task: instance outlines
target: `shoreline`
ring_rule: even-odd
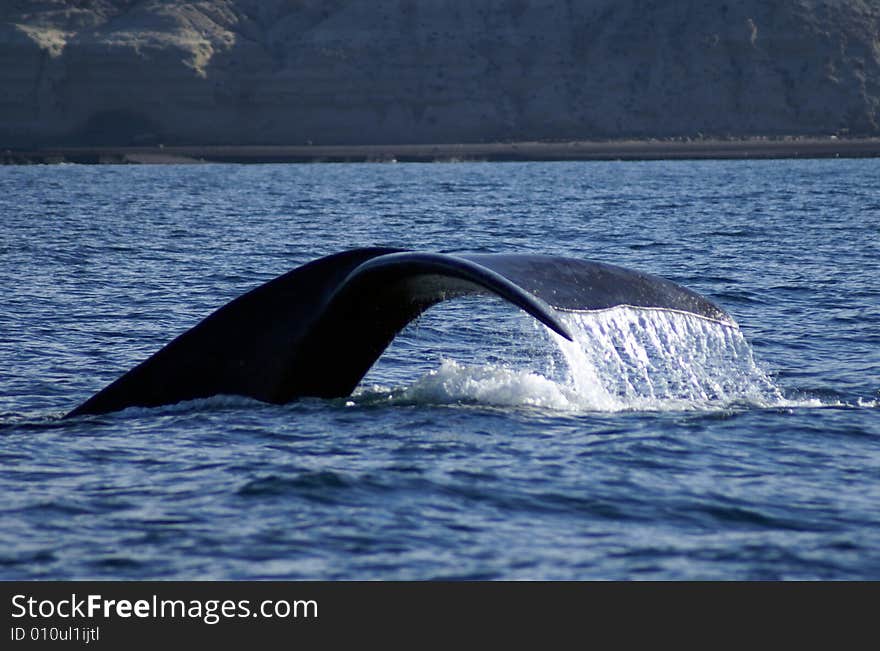
[[[331,162],[581,161],[700,160],[814,158],[857,158],[880,157],[880,138],[840,138],[832,136],[823,138],[811,137],[720,139],[668,139],[550,142],[516,142],[492,143],[358,145],[245,145],[102,147],[46,147],[30,149],[8,149],[0,151],[0,163],[12,165],[73,163],[88,164],[312,163]]]

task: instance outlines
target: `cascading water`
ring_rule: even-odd
[[[525,369],[519,364],[464,364],[448,359],[404,390],[383,394],[394,401],[429,403],[472,403],[511,406],[518,405],[569,411],[672,410],[722,409],[737,406],[771,407],[786,404],[785,398],[769,376],[756,364],[752,350],[739,328],[688,314],[663,310],[620,307],[596,312],[564,312],[560,315],[576,340],[569,341],[539,325],[549,336],[548,344],[534,352]]]
[[[663,310],[620,307],[599,312],[566,314],[565,321],[576,338],[573,343],[551,333],[566,361],[569,375],[566,381],[574,393],[582,397],[584,406],[598,399],[597,408],[624,409],[696,409],[726,407],[738,404],[768,406],[780,404],[784,399],[779,389],[755,362],[751,348],[738,328],[688,314]]]

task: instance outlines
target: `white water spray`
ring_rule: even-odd
[[[568,366],[567,385],[588,404],[590,395],[601,394],[603,404],[612,410],[623,409],[649,410],[722,408],[737,405],[769,406],[781,404],[784,400],[780,390],[755,362],[751,348],[738,328],[688,314],[663,310],[620,307],[598,312],[565,314],[564,319],[575,338],[573,343],[551,333]]]
[[[469,365],[446,359],[433,370],[402,391],[385,392],[374,386],[374,391],[393,401],[425,403],[473,403],[506,406],[526,406],[566,411],[679,410],[723,409],[738,406],[770,407],[787,404],[780,390],[754,360],[753,352],[738,328],[688,314],[664,310],[621,307],[595,312],[562,312],[561,317],[576,340],[569,341],[539,325],[553,341],[537,350],[525,369],[504,364]]]

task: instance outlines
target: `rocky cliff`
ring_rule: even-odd
[[[4,0],[0,9],[0,147],[70,144],[332,144],[767,135],[880,135],[880,3],[872,0],[675,0],[201,0]]]

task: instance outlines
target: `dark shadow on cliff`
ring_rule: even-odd
[[[153,121],[146,116],[135,111],[124,109],[101,111],[94,114],[86,121],[80,130],[72,135],[73,144],[85,146],[146,146],[160,144],[162,140],[160,127]]]

